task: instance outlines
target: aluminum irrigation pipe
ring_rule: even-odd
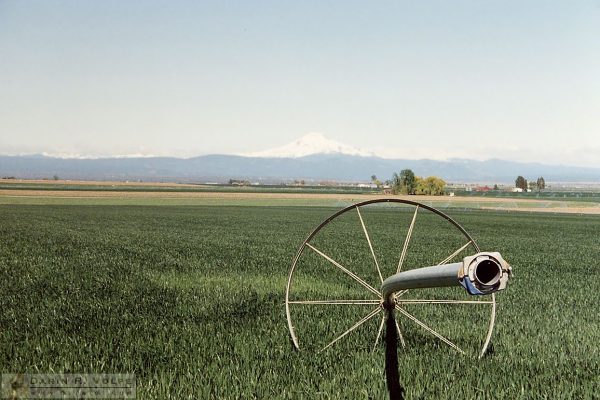
[[[482,252],[465,258],[463,262],[419,268],[398,273],[386,279],[382,284],[381,291],[386,307],[393,308],[395,304],[395,293],[403,290],[423,288],[462,286],[472,295],[484,295],[494,293],[505,288],[511,271],[511,267],[498,252]]]
[[[386,381],[390,400],[404,400],[404,389],[400,383],[398,369],[397,348],[396,344],[397,340],[396,330],[394,326],[394,313],[396,306],[395,293],[411,289],[462,286],[470,295],[484,295],[494,293],[505,288],[511,271],[511,267],[498,252],[482,252],[464,258],[462,262],[419,268],[398,273],[383,281],[381,291],[387,313],[386,338]],[[441,339],[461,351],[462,351],[442,337],[436,334]],[[491,333],[491,329],[488,334],[488,342]],[[402,312],[406,314],[402,309],[398,308]],[[488,346],[486,342],[484,349]]]

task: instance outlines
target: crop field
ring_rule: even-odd
[[[258,201],[193,204],[134,200],[118,202],[41,198],[35,201],[5,201],[0,206],[0,361],[2,373],[136,373],[139,399],[190,398],[385,399],[384,348],[380,342],[372,351],[381,317],[376,317],[324,352],[316,351],[371,310],[371,306],[319,308],[310,305],[294,307],[293,314],[302,350],[293,349],[287,326],[284,301],[285,286],[291,261],[308,233],[325,218],[340,208],[340,204],[262,203]],[[501,251],[515,271],[506,291],[497,294],[497,322],[489,353],[479,361],[476,357],[489,316],[474,307],[433,304],[409,310],[466,349],[463,356],[408,320],[398,319],[407,345],[399,348],[399,372],[408,399],[600,399],[600,216],[529,213],[450,208],[446,211],[472,235],[481,249]],[[315,241],[315,246],[364,275],[364,279],[379,288],[374,265],[356,214],[340,220]],[[294,298],[362,298],[364,291],[310,251],[300,260]],[[412,213],[382,207],[365,210],[363,217],[372,234],[373,247],[386,277],[394,271]],[[435,264],[463,243],[464,239],[433,216],[419,213],[405,265]]]
[[[108,192],[113,191],[128,192],[189,193],[286,193],[339,194],[357,194],[374,193],[378,190],[371,188],[364,188],[353,186],[316,186],[304,185],[300,186],[288,185],[262,185],[256,184],[246,185],[206,184],[174,183],[142,182],[78,181],[67,181],[0,179],[0,190],[27,190],[50,191],[85,191]]]

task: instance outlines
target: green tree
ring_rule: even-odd
[[[438,177],[432,176],[433,177],[428,177],[427,179],[430,183],[429,182],[429,186],[431,189],[431,194],[434,195],[443,195],[445,192],[446,183],[443,179]]]
[[[519,175],[515,181],[515,187],[522,189],[524,191],[526,191],[528,186],[527,181],[524,177],[520,176]]]
[[[416,184],[416,178],[414,172],[410,169],[403,169],[400,174],[394,173],[392,180],[392,190],[394,194],[415,194]]]
[[[493,189],[495,191],[499,190],[499,186],[496,184],[494,184]]]
[[[544,190],[546,185],[545,183],[545,179],[543,177],[539,177],[537,180],[537,189],[541,191],[542,190]]]
[[[391,181],[391,189],[393,194],[397,194],[401,193],[401,182],[400,177],[398,173],[394,172]]]
[[[420,177],[416,177],[415,181],[416,183],[415,194],[420,195],[443,195],[446,183],[442,178],[431,176],[424,179]]]
[[[427,184],[425,180],[421,177],[417,176],[416,178],[415,176],[415,187],[414,194],[419,195],[425,195],[429,194]]]

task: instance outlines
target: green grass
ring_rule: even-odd
[[[386,398],[383,346],[370,353],[376,322],[324,353],[293,350],[288,336],[283,299],[289,265],[301,241],[324,218],[337,209],[329,207],[273,206],[269,207],[165,205],[161,206],[105,205],[0,205],[0,372],[137,373],[138,398],[291,398]],[[492,353],[480,361],[459,355],[408,324],[404,325],[411,348],[399,351],[401,381],[410,399],[597,399],[600,392],[600,318],[598,313],[600,272],[598,265],[600,242],[599,217],[448,210],[477,240],[482,249],[500,251],[512,264],[516,273],[507,290],[498,295],[498,315]],[[390,268],[399,249],[391,244],[402,242],[408,213],[392,214],[383,207],[364,215],[383,266]],[[345,233],[332,230],[329,241],[324,239],[318,245],[350,264],[366,268],[364,238],[356,219],[351,216],[338,222]],[[430,253],[440,241],[451,247],[460,241],[433,218],[421,214],[410,250],[410,264],[424,263],[441,255]],[[319,296],[348,294],[358,296],[358,291],[330,269],[319,272],[316,264],[305,263],[296,293]],[[302,344],[318,340],[321,331],[342,332],[353,315],[348,311],[318,314],[321,322],[303,329]],[[465,320],[447,308],[423,314],[440,322],[451,332],[465,332]],[[307,309],[296,316],[309,322],[316,313]]]

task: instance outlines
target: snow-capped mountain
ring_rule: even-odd
[[[0,156],[0,176],[24,178],[47,179],[55,174],[64,179],[127,180],[197,182],[201,181],[222,182],[231,179],[250,179],[258,182],[275,183],[295,179],[306,179],[310,181],[333,180],[345,182],[368,181],[373,174],[385,180],[394,173],[408,167],[421,176],[439,176],[448,181],[457,182],[498,183],[512,183],[517,175],[532,177],[544,176],[547,182],[600,182],[600,168],[590,168],[507,161],[497,159],[483,160],[453,159],[441,160],[392,157],[382,157],[381,152],[375,153],[336,142],[317,133],[310,133],[285,146],[252,154],[236,155],[213,154],[189,158],[161,157],[61,157],[42,155]]]
[[[347,155],[368,157],[375,156],[372,152],[337,142],[326,137],[319,133],[308,133],[293,142],[283,146],[258,152],[244,154],[244,156],[252,157],[271,158],[298,158],[311,155],[320,154],[342,154]]]

